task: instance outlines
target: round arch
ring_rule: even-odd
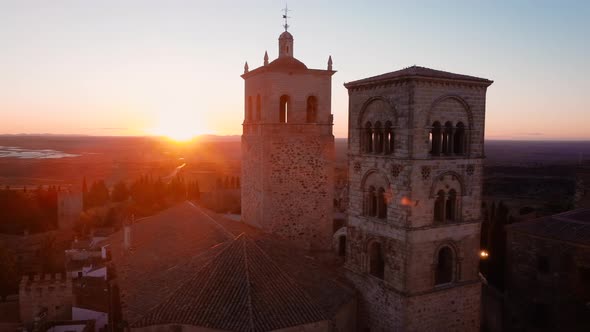
[[[384,180],[383,184],[386,189],[390,188],[390,182],[387,176],[378,170],[376,169],[369,169],[363,176],[360,183],[360,188],[359,188],[361,191],[366,187],[367,183],[371,176],[374,176],[379,177]]]
[[[471,108],[467,102],[461,97],[453,94],[448,94],[450,95],[445,95],[438,98],[432,103],[428,111],[426,123],[427,128],[433,123],[432,114],[437,106],[444,101],[451,99],[456,101],[460,103],[463,107],[466,112],[468,121],[467,126],[468,130],[469,129],[473,128],[473,116]]]
[[[362,106],[359,114],[357,120],[357,127],[362,129],[363,125],[363,120],[368,107],[373,103],[377,101],[381,101],[388,107],[387,112],[391,111],[393,114],[393,119],[392,124],[394,127],[398,125],[398,115],[395,106],[391,103],[385,98],[381,96],[374,96],[376,97],[371,97],[364,102]],[[382,120],[386,121],[385,119]]]
[[[431,198],[435,197],[436,193],[436,186],[438,182],[446,176],[450,175],[451,176],[459,183],[460,191],[460,196],[467,196],[467,194],[465,184],[463,179],[461,175],[454,171],[445,171],[437,176],[433,179],[429,194]]]

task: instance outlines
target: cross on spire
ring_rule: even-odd
[[[287,31],[289,27],[288,23],[288,19],[292,17],[288,16],[288,12],[291,11],[288,9],[288,5],[286,4],[284,9],[281,10],[284,12],[282,16],[285,21],[284,25],[282,26],[286,29],[284,30]]]

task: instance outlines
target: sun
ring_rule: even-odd
[[[191,140],[195,137],[207,133],[201,122],[194,119],[174,116],[170,116],[159,120],[155,127],[149,131],[152,135],[163,136],[178,142],[185,142]]]

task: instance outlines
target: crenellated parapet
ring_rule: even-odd
[[[19,286],[19,303],[20,315],[22,322],[26,325],[32,324],[41,313],[46,313],[46,320],[56,320],[71,319],[71,311],[73,295],[72,279],[66,274],[56,273],[58,274],[38,274],[31,276],[23,276]]]

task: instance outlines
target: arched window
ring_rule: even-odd
[[[252,120],[252,97],[250,96],[248,96],[247,104],[246,117],[246,122],[251,122]]]
[[[365,126],[365,146],[364,151],[370,154],[373,150],[373,133],[372,126],[370,122],[367,122]]]
[[[260,121],[261,119],[261,98],[259,94],[258,94],[256,98],[256,115],[255,117],[256,121]]]
[[[374,151],[378,154],[383,152],[383,132],[381,126],[381,124],[378,120],[375,124],[374,133],[374,137],[375,143],[374,141],[375,146]]]
[[[383,280],[384,276],[384,268],[385,264],[381,244],[375,241],[369,245],[369,273],[374,276]]]
[[[306,123],[313,123],[317,122],[317,98],[314,96],[309,96],[307,100]]]
[[[384,188],[380,187],[377,191],[377,217],[381,219],[386,219],[387,217],[387,203],[385,195],[385,192]]]
[[[431,154],[435,156],[436,156],[440,155],[441,149],[442,131],[440,123],[438,121],[434,122],[432,126],[430,138],[431,146]]]
[[[280,97],[279,121],[281,123],[287,123],[288,119],[288,113],[290,105],[290,98],[288,95],[284,95]]]
[[[456,191],[453,189],[451,189],[448,194],[446,202],[445,210],[446,216],[446,220],[451,221],[455,221],[456,219],[456,206],[457,202],[456,201]]]
[[[451,154],[452,152],[452,137],[453,127],[451,122],[446,122],[445,125],[442,140],[442,152],[445,154]]]
[[[368,216],[372,217],[376,216],[377,208],[377,197],[375,189],[372,185],[371,187],[370,185],[368,193],[369,194],[368,198],[369,197],[368,203],[369,201],[368,212],[369,210]]]
[[[443,222],[445,217],[445,194],[443,190],[439,190],[437,194],[434,207],[434,221],[437,222]]]
[[[338,255],[341,256],[345,256],[346,252],[346,236],[343,235],[338,238]]]
[[[365,194],[366,194],[364,201],[363,211],[365,216],[373,217],[377,216],[378,208],[378,194],[374,186],[370,186],[367,190]]]
[[[453,253],[450,248],[445,246],[439,250],[437,257],[436,267],[435,274],[435,285],[438,285],[453,282]]]
[[[462,122],[458,122],[455,129],[454,138],[454,153],[457,154],[464,154],[465,152],[465,127],[463,123]]]
[[[392,127],[392,125],[390,121],[385,122],[384,133],[384,150],[385,154],[389,154],[393,153],[394,149],[394,137]]]

